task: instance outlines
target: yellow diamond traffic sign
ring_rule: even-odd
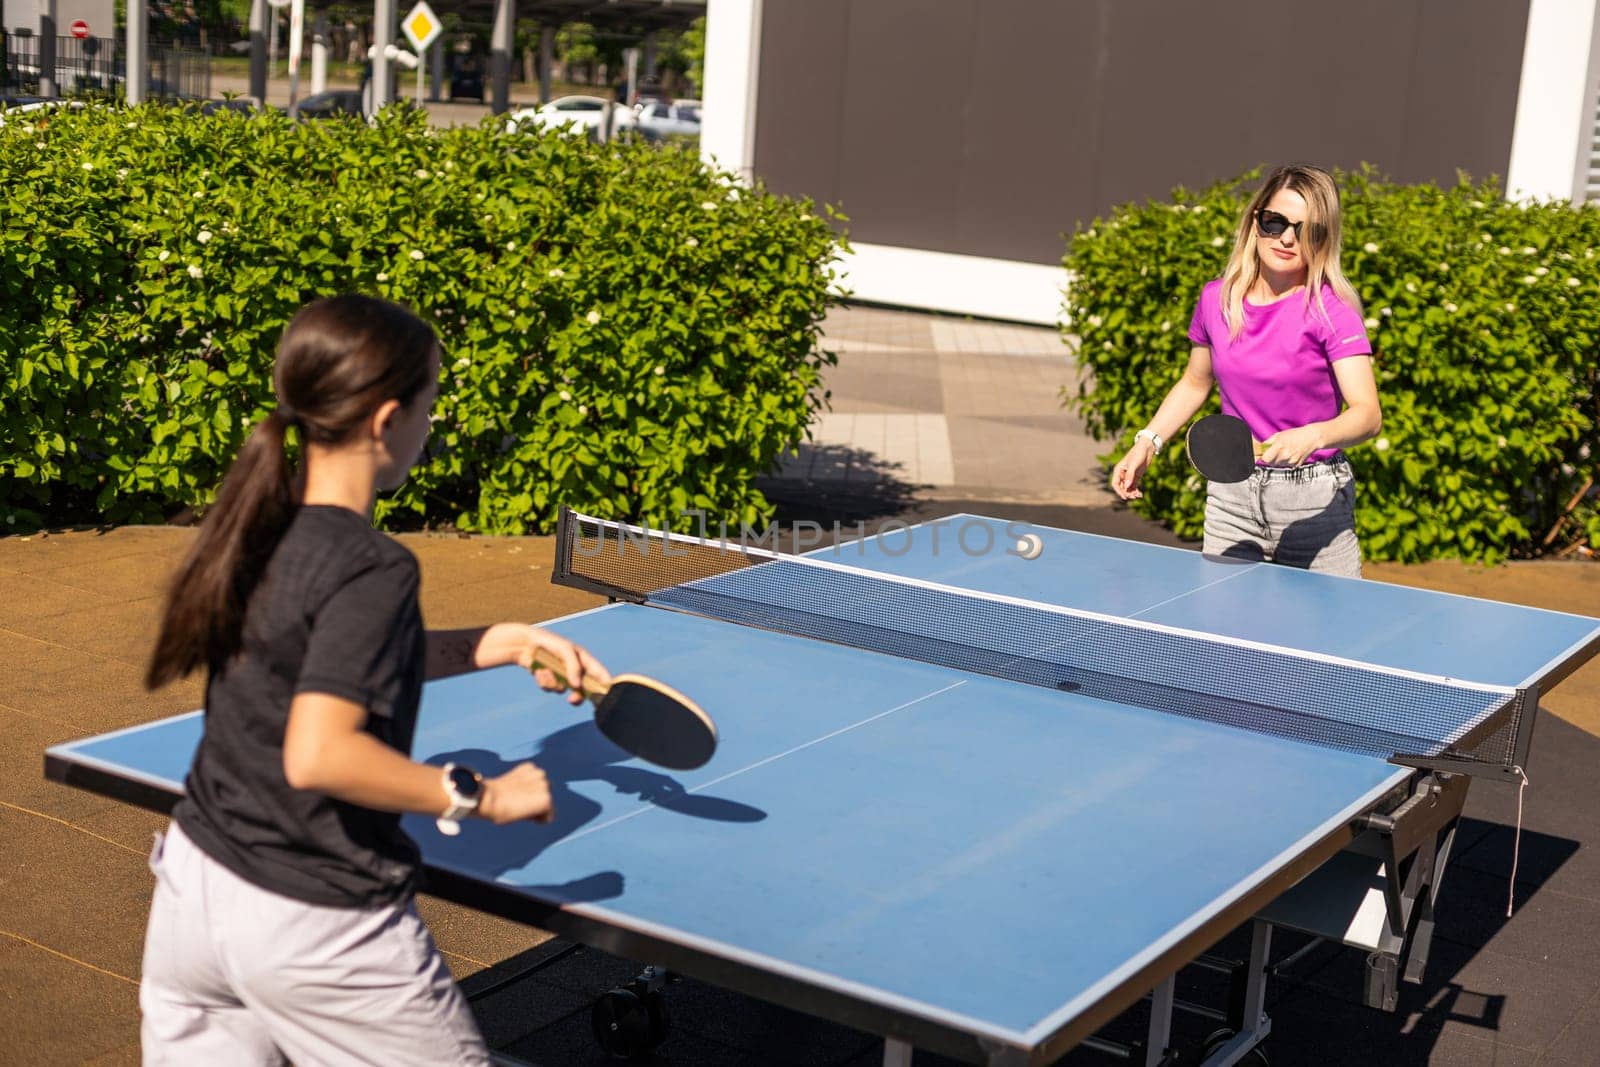
[[[442,24],[425,0],[420,0],[401,22],[401,28],[419,55],[442,33]]]

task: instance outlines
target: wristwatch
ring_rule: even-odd
[[[1164,442],[1160,435],[1147,427],[1136,432],[1135,438],[1149,440],[1153,448],[1154,453],[1158,455],[1161,452]]]
[[[477,811],[483,792],[483,777],[469,767],[448,762],[443,769],[443,786],[451,806],[435,821],[439,832],[448,836],[454,836],[460,833],[460,820]]]

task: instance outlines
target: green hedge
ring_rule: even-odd
[[[1600,211],[1553,203],[1507,203],[1495,184],[1398,185],[1365,171],[1338,175],[1345,207],[1344,269],[1363,301],[1384,413],[1381,437],[1352,451],[1358,480],[1358,531],[1368,559],[1411,561],[1443,557],[1490,560],[1536,553],[1592,470],[1598,443],[1596,374],[1600,367]],[[1191,347],[1186,331],[1202,285],[1224,269],[1235,224],[1262,174],[1257,171],[1198,193],[1176,189],[1171,202],[1125,206],[1075,233],[1064,262],[1071,275],[1064,330],[1077,336],[1084,378],[1062,396],[1098,438],[1116,442],[1108,463],[1125,451],[1182,371]],[[1138,511],[1167,522],[1183,537],[1201,535],[1205,485],[1185,464],[1180,446],[1164,453],[1147,472]],[[1563,533],[1600,545],[1600,518],[1582,504]]]
[[[838,241],[812,206],[740,187],[684,151],[588,144],[581,136],[508,134],[492,119],[477,127],[430,129],[420,116],[392,108],[372,127],[348,120],[295,125],[278,116],[210,116],[153,106],[132,109],[96,107],[8,117],[0,131],[0,183],[7,200],[0,268],[0,516],[10,531],[55,521],[150,522],[205,505],[253,422],[271,408],[271,349],[292,312],[315,296],[359,290],[407,303],[437,327],[447,349],[431,459],[380,510],[393,521],[516,533],[549,529],[561,502],[607,517],[665,518],[691,507],[734,521],[758,522],[772,510],[751,481],[801,438],[822,399],[818,375],[833,359],[817,347]]]

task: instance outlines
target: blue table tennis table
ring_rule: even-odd
[[[531,758],[550,775],[557,815],[551,825],[466,823],[459,837],[442,837],[428,818],[406,820],[426,859],[426,888],[440,896],[883,1036],[886,1064],[909,1064],[913,1047],[990,1065],[1049,1063],[1149,995],[1149,1034],[1130,1053],[1150,1065],[1167,1057],[1175,973],[1232,930],[1256,920],[1230,1030],[1206,1050],[1208,1064],[1237,1063],[1270,1031],[1262,1006],[1271,929],[1276,923],[1358,942],[1354,914],[1377,900],[1375,1003],[1393,981],[1405,944],[1431,931],[1431,907],[1470,774],[1457,765],[1403,766],[1377,754],[1113,699],[1093,685],[1028,683],[939,663],[637,603],[615,603],[548,623],[619,669],[652,675],[695,697],[719,723],[720,749],[702,769],[668,774],[629,759],[599,734],[591,721],[510,667],[428,683],[412,754],[428,762],[462,761],[489,775]],[[907,587],[968,590],[1001,603],[1064,605],[1092,621],[1123,620],[1155,636],[1204,633],[1247,654],[1241,665],[1217,664],[1223,682],[1255,673],[1253,650],[1292,650],[1285,697],[1326,683],[1327,670],[1453,681],[1535,700],[1600,648],[1600,620],[1289,569],[966,514],[823,549],[812,556]],[[49,777],[162,810],[175,802],[204,725],[199,711],[49,749]],[[1445,724],[1453,742],[1497,726],[1478,712]],[[1029,560],[1011,550],[1020,531],[1038,536],[1043,552]],[[1525,758],[1530,707],[1510,751]]]

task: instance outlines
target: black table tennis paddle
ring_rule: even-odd
[[[639,674],[618,674],[607,684],[586,675],[582,683],[583,694],[595,703],[595,721],[601,732],[612,742],[639,759],[673,770],[693,770],[707,763],[715,752],[718,738],[712,718],[690,698],[662,682]],[[535,667],[547,668],[565,681],[560,657],[540,647],[534,651]]]
[[[1192,424],[1186,436],[1186,450],[1191,464],[1209,480],[1221,483],[1235,483],[1247,480],[1255,468],[1260,445],[1254,441],[1247,423],[1236,417],[1220,413],[1207,416]]]

